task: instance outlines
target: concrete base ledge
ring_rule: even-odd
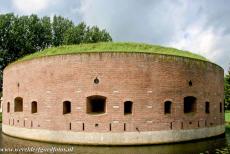
[[[213,127],[184,130],[151,131],[147,132],[130,132],[116,133],[108,132],[104,133],[88,132],[84,132],[62,131],[56,131],[40,129],[30,129],[26,128],[14,127],[7,125],[2,124],[2,131],[8,135],[26,139],[33,140],[58,143],[73,144],[97,145],[131,145],[154,144],[158,144],[178,142],[187,141],[191,140],[198,139],[206,138],[223,134],[225,131],[225,126],[223,125]]]

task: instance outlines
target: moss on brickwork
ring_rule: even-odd
[[[45,49],[45,50],[28,55],[18,60],[19,61],[29,60],[32,59],[40,57],[49,56],[59,55],[72,54],[93,53],[105,53],[109,52],[111,53],[115,52],[126,53],[144,53],[155,54],[172,55],[182,57],[186,57],[205,61],[209,61],[204,57],[200,56],[200,55],[189,52],[167,47],[163,47],[158,45],[154,45],[139,43],[121,43],[117,42],[115,43],[111,42],[107,42],[109,43],[98,43],[88,44],[72,45],[56,47]]]

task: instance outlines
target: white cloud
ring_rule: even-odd
[[[205,28],[205,19],[204,19],[197,23],[195,22],[187,27],[182,31],[177,33],[172,42],[170,42],[166,45],[180,49],[185,50],[191,51],[201,55],[218,64],[222,66],[226,71],[229,66],[230,60],[230,54],[228,54],[228,50],[227,45],[228,47],[228,42],[230,42],[230,35],[223,35],[224,29],[216,29],[212,26]]]
[[[48,6],[51,0],[13,0],[12,3],[15,9],[22,13],[28,14],[33,13],[37,13],[42,10],[45,10]]]
[[[168,45],[179,49],[188,50],[198,53],[204,56],[209,56],[210,58],[210,54],[213,48],[213,46],[217,40],[216,39],[215,34],[212,28],[203,29],[203,23],[201,22],[196,22],[198,23],[194,23],[188,26],[181,31],[178,31],[174,37],[171,42],[168,43]]]

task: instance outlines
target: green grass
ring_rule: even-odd
[[[230,123],[230,111],[225,111],[225,121],[229,123]]]
[[[157,54],[172,55],[176,56],[185,57],[202,60],[204,61],[208,61],[207,59],[197,54],[192,53],[187,51],[184,51],[172,48],[159,46],[158,45],[154,45],[139,43],[129,43],[109,42],[107,43],[96,43],[88,44],[72,45],[49,48],[48,48],[42,51],[31,54],[24,57],[18,60],[19,61],[29,60],[32,59],[47,56],[61,55],[68,54],[80,54],[84,53],[107,52],[113,52],[132,53],[144,53]]]

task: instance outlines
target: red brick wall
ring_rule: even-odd
[[[69,130],[69,123],[71,122],[72,131],[83,131],[83,123],[85,132],[109,132],[111,123],[111,132],[124,132],[124,122],[126,125],[126,131],[137,131],[136,128],[140,131],[148,131],[178,129],[187,129],[209,127],[224,124],[224,112],[220,113],[219,104],[221,101],[224,108],[223,99],[223,69],[216,65],[211,63],[179,57],[147,54],[129,53],[94,53],[90,54],[69,55],[46,57],[36,59],[17,63],[9,66],[4,70],[3,97],[3,123],[10,126],[56,130]],[[106,97],[106,113],[99,115],[90,115],[86,113],[86,97],[92,95],[101,95]],[[195,114],[184,114],[183,105],[184,97],[193,96],[197,98],[197,109]],[[19,96],[23,98],[23,112],[14,113],[14,99]],[[67,100],[72,102],[72,110],[71,114],[63,115],[62,103]],[[124,115],[124,101],[133,101],[133,111],[132,115]],[[172,101],[172,109],[171,114],[164,115],[164,102],[168,100]],[[31,114],[31,101],[38,101],[38,113]],[[205,114],[205,102],[210,101],[210,114]],[[7,113],[7,102],[10,102],[10,113]],[[93,82],[96,77],[100,80],[99,85]],[[193,84],[190,88],[188,83],[191,80]],[[99,123],[98,127],[94,126]]]

